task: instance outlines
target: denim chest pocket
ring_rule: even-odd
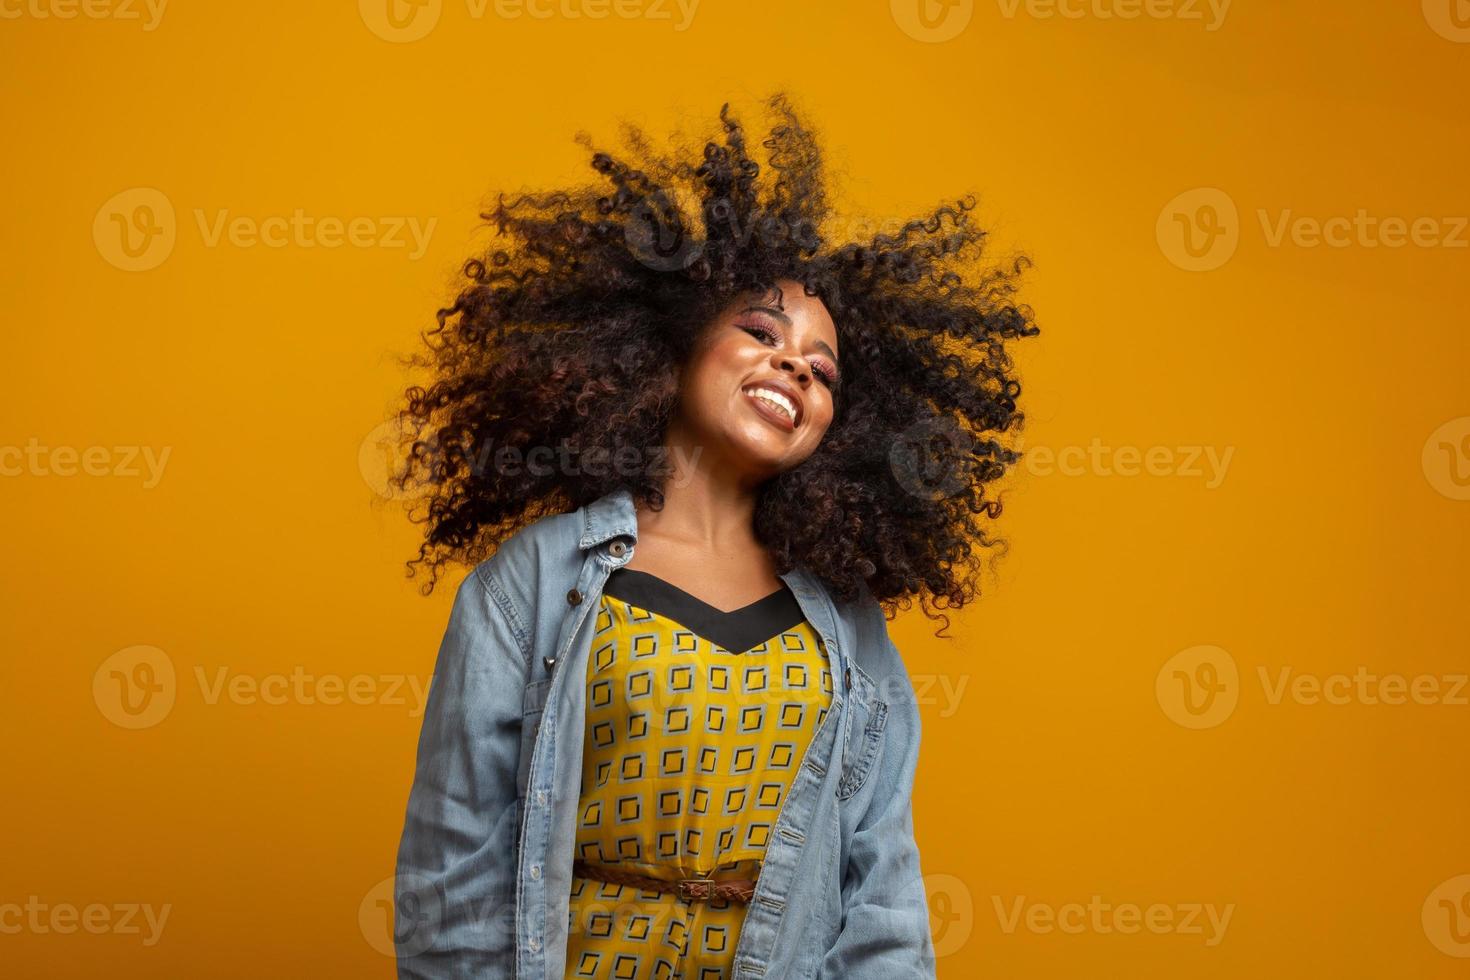
[[[877,685],[857,664],[851,664],[851,682],[847,702],[852,712],[848,742],[844,745],[842,774],[838,786],[837,797],[842,800],[848,799],[862,788],[881,750],[888,709],[887,703],[876,696]]]
[[[526,684],[523,696],[521,737],[516,785],[518,799],[524,799],[527,795],[531,760],[552,678],[548,677]]]

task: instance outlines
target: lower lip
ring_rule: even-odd
[[[790,418],[782,411],[769,404],[757,396],[748,393],[744,396],[750,401],[757,412],[774,424],[786,431],[794,431],[795,426]]]

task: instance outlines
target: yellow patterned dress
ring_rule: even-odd
[[[830,706],[832,686],[825,648],[787,587],[736,611],[722,611],[646,572],[621,567],[611,573],[599,607],[586,678],[587,712],[575,858],[657,878],[755,879],[779,810],[809,742]],[[733,958],[747,906],[735,899],[686,899],[677,894],[590,879],[573,876],[565,977],[619,980],[726,980],[733,975]]]

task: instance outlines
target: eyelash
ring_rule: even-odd
[[[759,336],[764,342],[777,342],[782,338],[770,328],[762,324],[756,323],[742,324],[742,328],[753,335]],[[836,384],[836,372],[825,366],[825,362],[814,362],[813,372],[828,388],[834,388]]]

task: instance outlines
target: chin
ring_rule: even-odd
[[[792,466],[789,455],[785,448],[769,442],[754,443],[749,440],[742,440],[732,445],[732,455],[740,460],[744,469],[773,475]]]

